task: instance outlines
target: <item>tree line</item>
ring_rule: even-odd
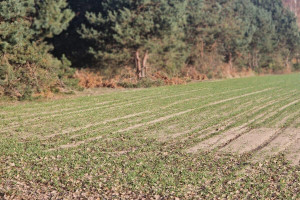
[[[285,7],[282,0],[111,0],[1,0],[0,4],[0,94],[23,98],[32,94],[70,85],[77,85],[73,78],[74,68],[91,68],[100,72],[103,76],[110,78],[119,75],[126,67],[135,72],[136,80],[141,80],[149,77],[156,72],[161,72],[168,76],[183,76],[189,68],[208,77],[222,77],[222,74],[250,70],[254,72],[290,72],[299,68],[297,63],[300,46],[300,34],[295,14]]]

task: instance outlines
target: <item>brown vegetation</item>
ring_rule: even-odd
[[[111,78],[106,78],[98,71],[93,70],[89,69],[85,69],[77,70],[75,74],[75,78],[79,79],[79,86],[83,88],[98,88],[102,87],[113,88],[143,87],[145,83],[147,88],[150,84],[150,86],[172,85],[176,85],[185,84],[191,81],[203,81],[211,79],[220,78],[233,78],[240,77],[253,76],[254,72],[250,69],[246,69],[244,68],[239,71],[235,69],[229,69],[228,65],[223,64],[223,65],[215,68],[215,70],[210,72],[209,77],[204,73],[199,72],[201,71],[193,67],[186,67],[182,69],[180,73],[173,77],[162,71],[154,71],[150,69],[147,70],[147,77],[139,78],[136,75],[136,71],[130,67],[125,67],[119,74],[114,76]]]
[[[79,81],[79,86],[83,87],[84,88],[92,88],[101,87],[103,84],[102,75],[101,77],[100,73],[93,72],[89,70],[79,70],[75,72],[75,76]]]

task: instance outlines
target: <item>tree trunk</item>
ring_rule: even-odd
[[[253,63],[252,65],[253,61],[252,63],[252,57],[251,53],[248,53],[248,67],[253,70]]]
[[[258,59],[258,53],[255,53],[255,66],[257,70],[259,68]]]
[[[136,51],[135,59],[136,65],[136,71],[137,77],[139,80],[146,77],[147,73],[147,63],[149,56],[149,55],[148,51],[146,51],[143,57],[143,60],[141,59],[139,51]]]
[[[135,59],[136,65],[136,70],[137,78],[140,79],[142,78],[142,69],[140,56],[139,51],[136,51]]]
[[[201,50],[200,54],[202,59],[204,58],[204,43],[202,39],[201,40],[201,48],[200,52]]]
[[[229,53],[228,58],[228,63],[230,68],[230,72],[232,72],[233,67],[232,60],[232,55],[233,54]]]
[[[292,71],[289,60],[289,57],[290,53],[288,53],[288,55],[286,57],[285,63],[286,67],[286,71],[289,73]]]
[[[253,70],[257,71],[259,67],[259,62],[258,64],[259,60],[258,57],[258,53],[255,49],[252,53],[252,62]]]
[[[140,77],[145,78],[146,77],[147,71],[147,63],[149,56],[148,51],[146,51],[145,55],[144,55],[142,67],[141,74],[142,76]]]

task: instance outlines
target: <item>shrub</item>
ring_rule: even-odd
[[[99,72],[94,72],[90,70],[87,70],[83,69],[81,70],[77,70],[75,73],[75,79],[76,77],[79,81],[79,86],[83,87],[84,88],[93,88],[102,87],[103,85],[103,79]]]
[[[73,72],[70,68],[71,63],[63,56],[62,60],[55,58],[49,53],[53,48],[45,40],[59,34],[67,28],[69,21],[73,18],[74,14],[67,7],[66,0],[52,0],[44,1],[22,0],[8,0],[6,1],[0,1],[0,86],[3,90],[2,94],[22,100],[31,98],[32,94],[37,93],[44,93],[54,87],[65,87],[63,80],[70,77]]]
[[[300,63],[297,63],[293,64],[293,70],[296,71],[300,71]]]

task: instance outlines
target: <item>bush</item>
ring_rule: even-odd
[[[81,70],[77,70],[75,73],[75,78],[77,78],[79,83],[78,82],[79,86],[80,86],[84,88],[92,88],[103,87],[103,79],[99,72],[94,72],[89,70],[85,70],[83,69]]]
[[[296,71],[300,71],[300,63],[297,63],[293,64],[293,70]]]
[[[23,64],[14,61],[15,55],[4,55],[0,56],[1,61],[0,68],[0,85],[2,92],[0,94],[4,95],[21,100],[27,100],[31,99],[32,95],[38,93],[47,93],[47,91],[61,90],[61,88],[65,88],[70,86],[74,86],[77,84],[75,79],[72,78],[73,72],[69,66],[57,59],[53,57],[46,52],[39,51],[40,56],[34,58],[33,60],[29,59]],[[38,51],[38,48],[35,50]],[[66,58],[63,59],[66,61]]]
[[[136,83],[126,82],[119,82],[118,85],[119,87],[128,88],[137,88],[138,87]]]
[[[56,87],[63,88],[67,85],[63,82],[66,78],[71,78],[74,71],[70,69],[71,64],[64,55],[61,60],[55,58],[49,53],[52,49],[51,45],[47,44],[47,39],[59,34],[67,28],[69,21],[73,18],[74,14],[68,9],[66,0],[53,0],[43,1],[21,0],[9,0],[0,2],[0,80],[1,94],[22,100],[31,98],[33,94],[40,93],[46,93]]]

